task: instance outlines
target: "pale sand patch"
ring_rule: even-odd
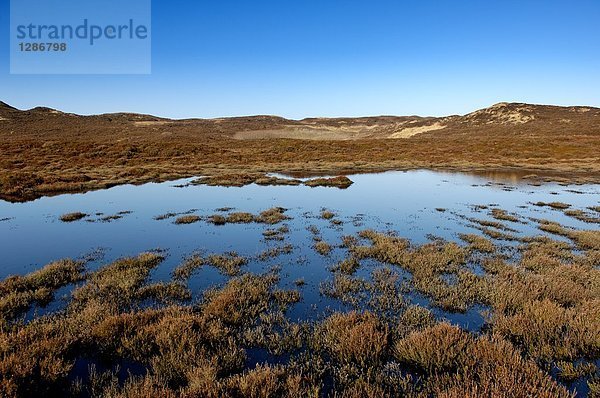
[[[1,117],[0,116],[0,121],[8,120],[8,119]]]
[[[170,121],[135,121],[134,124],[135,126],[144,127],[151,126],[162,125],[170,123]]]
[[[307,128],[288,128],[267,130],[245,131],[235,133],[234,139],[289,139],[316,140],[350,140],[369,137],[372,133],[360,131],[350,131],[342,128],[332,129],[305,127]]]
[[[515,109],[509,109],[509,103],[499,103],[487,108],[476,111],[466,115],[466,119],[472,120],[486,115],[488,119],[484,124],[524,124],[535,119],[534,114],[525,114],[533,112],[530,106],[522,106]]]
[[[411,127],[405,128],[401,130],[390,135],[388,138],[408,138],[417,134],[444,129],[447,126],[436,122],[435,124],[425,126],[415,127]]]

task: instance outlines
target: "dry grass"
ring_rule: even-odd
[[[276,268],[264,275],[238,274],[247,259],[234,253],[191,256],[172,272],[176,281],[151,282],[150,275],[164,257],[159,253],[144,253],[137,257],[120,259],[85,275],[81,264],[65,260],[25,276],[9,278],[0,283],[0,295],[3,299],[15,293],[26,295],[27,306],[3,312],[6,320],[0,328],[0,396],[8,396],[219,397],[223,396],[354,397],[372,396],[443,397],[568,397],[568,391],[549,375],[556,368],[559,380],[588,382],[592,394],[600,389],[593,364],[600,356],[600,278],[594,241],[586,233],[543,221],[539,226],[586,244],[584,252],[573,252],[571,244],[546,238],[524,238],[514,257],[501,257],[475,235],[463,237],[470,247],[440,240],[417,245],[395,235],[368,230],[343,238],[348,264],[336,266],[332,279],[319,285],[322,294],[351,305],[353,312],[327,312],[312,322],[293,323],[284,312],[302,299],[303,278],[295,281],[298,290],[282,290]],[[451,311],[466,311],[475,303],[486,307],[486,325],[472,333],[437,320],[430,309],[410,304],[408,294],[415,291],[430,297],[432,305]],[[14,322],[12,317],[23,312],[40,297],[74,281],[78,283],[65,309],[27,322]],[[209,264],[232,276],[223,286],[209,288],[197,302],[189,303],[190,292],[183,283],[199,267]],[[143,375],[119,377],[115,371],[102,372],[90,369],[83,380],[74,384],[74,363],[83,357],[111,366],[130,362],[144,369]],[[374,267],[370,278],[352,277],[360,258],[386,263]],[[249,363],[253,350],[264,350],[271,355],[266,363]],[[470,269],[473,261],[486,272],[476,276]],[[273,248],[273,253],[288,250],[283,246]],[[410,273],[410,283],[403,283],[404,275]]]
[[[582,210],[566,210],[565,209],[564,214],[570,217],[572,217],[584,222],[589,223],[600,223],[600,218]]]
[[[70,260],[61,260],[47,265],[41,269],[33,272],[24,276],[10,276],[0,283],[0,325],[5,322],[13,319],[29,309],[31,305],[35,303],[41,306],[48,304],[53,298],[56,290],[61,287],[81,280],[83,276],[84,263]]]
[[[285,244],[287,245],[273,247],[265,250],[261,252],[258,256],[259,260],[263,261],[280,256],[280,255],[292,253],[294,247],[290,244]]]
[[[304,185],[311,187],[336,187],[341,189],[345,189],[351,186],[354,183],[348,177],[344,176],[339,177],[325,178],[317,178],[305,181]]]
[[[296,186],[302,184],[311,187],[323,186],[326,187],[336,187],[342,189],[348,188],[353,182],[345,176],[326,178],[318,178],[302,181],[297,179],[268,176],[263,173],[225,173],[202,177],[193,181],[192,185],[202,185],[232,187],[241,187],[255,183],[254,184],[265,186],[273,185]]]
[[[328,220],[333,219],[334,216],[335,218],[335,213],[332,212],[328,210],[324,209],[325,210],[322,210],[320,214],[321,218]]]
[[[554,234],[565,236],[573,240],[578,247],[583,250],[592,250],[596,251],[600,250],[600,231],[596,230],[577,230],[564,227],[559,224],[558,223],[546,220],[539,220],[539,228],[540,230]]]
[[[479,235],[473,234],[460,234],[459,236],[461,240],[462,240],[469,244],[469,248],[483,253],[495,253],[496,249],[495,245],[487,239]]]
[[[80,212],[75,212],[71,213],[67,213],[60,216],[60,220],[64,222],[71,222],[80,220],[88,216],[88,214]]]
[[[273,224],[277,224],[283,221],[291,219],[283,213],[287,210],[280,207],[274,207],[261,212],[257,218],[256,217],[257,222],[273,225]]]
[[[552,202],[548,203],[539,201],[541,202],[538,202],[534,203],[535,206],[542,207],[546,206],[555,209],[563,210],[572,207],[570,206],[572,205],[561,202]]]
[[[239,274],[241,267],[248,263],[248,259],[244,257],[240,256],[235,252],[231,251],[222,255],[209,255],[207,259],[207,263],[217,268],[225,274],[229,276],[234,276]]]
[[[325,241],[319,240],[314,245],[315,250],[320,254],[324,256],[328,256],[331,253],[332,249],[331,245]]]
[[[345,259],[338,263],[334,268],[334,270],[338,270],[343,273],[348,275],[352,275],[360,266],[360,265],[359,261],[355,258],[354,257],[350,257],[350,258]]]
[[[532,170],[543,179],[570,181],[598,180],[600,168],[596,159],[600,149],[597,111],[578,113],[566,108],[536,106],[533,112],[537,117],[524,124],[515,125],[497,120],[484,120],[491,115],[487,113],[444,119],[444,130],[427,132],[405,139],[378,139],[397,132],[406,122],[415,121],[419,126],[430,125],[433,121],[421,118],[387,117],[348,119],[313,119],[295,121],[274,117],[249,117],[213,120],[167,120],[146,116],[122,114],[86,117],[49,113],[43,110],[19,111],[4,107],[0,109],[3,118],[0,145],[0,197],[11,200],[25,200],[53,194],[106,188],[120,184],[171,180],[183,177],[248,174],[261,176],[251,179],[262,179],[267,172],[300,172],[318,174],[336,174],[352,171],[373,171],[422,168],[453,170],[517,170],[524,176]],[[314,122],[326,129],[362,126],[371,132],[363,139],[337,141],[315,141],[299,139],[237,140],[234,135],[242,132],[316,127]],[[570,134],[566,137],[561,119],[572,120]],[[231,177],[230,185],[240,185],[238,177]],[[510,104],[509,108],[520,108],[520,104]]]
[[[501,209],[492,209],[491,213],[492,217],[493,217],[498,220],[514,222],[519,222],[519,218],[517,216],[510,214],[506,211]]]
[[[250,223],[254,221],[254,215],[250,213],[244,212],[235,212],[227,215],[226,220],[227,223]]]
[[[400,361],[428,375],[421,396],[459,397],[500,396],[527,397],[531,396],[542,397],[566,397],[570,395],[567,391],[541,372],[535,363],[524,359],[506,342],[492,338],[484,337],[475,338],[469,334],[455,327],[443,323],[414,333],[397,342],[394,347],[394,356]]]
[[[184,262],[174,269],[172,273],[174,278],[180,280],[186,280],[190,278],[196,270],[206,264],[206,260],[198,254],[194,254],[184,260]]]
[[[289,233],[289,229],[290,228],[285,225],[276,229],[268,229],[264,231],[263,230],[262,236],[263,235],[265,240],[284,240],[285,238],[285,234]]]
[[[345,314],[334,314],[323,322],[320,342],[329,353],[340,363],[354,363],[362,367],[368,367],[379,363],[383,358],[388,348],[388,338],[389,334],[387,326],[380,321],[374,314],[367,312],[362,313],[356,312],[352,312]]]
[[[173,222],[176,224],[190,224],[195,223],[201,220],[201,217],[196,215],[186,215],[184,216],[179,217]]]

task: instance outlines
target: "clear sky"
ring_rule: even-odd
[[[271,114],[292,118],[313,116],[406,115],[435,115],[462,114],[502,101],[600,106],[600,0],[414,0],[402,1],[262,0],[244,1],[152,0],[152,73],[148,75],[9,75],[9,0],[0,1],[0,99],[21,109],[42,105],[82,114],[124,111],[147,113],[176,118]]]

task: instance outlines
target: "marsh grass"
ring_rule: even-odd
[[[342,189],[345,189],[349,187],[353,184],[352,180],[345,176],[337,176],[339,177],[323,178],[317,178],[308,180],[304,182],[304,185],[311,187],[334,187]]]
[[[80,281],[83,277],[84,263],[79,261],[65,260],[61,260],[47,265],[39,270],[35,271],[24,276],[10,276],[0,283],[0,321],[5,322],[11,320],[29,309],[31,305],[35,303],[41,306],[48,304],[54,298],[54,292],[59,288]]]
[[[207,263],[219,269],[220,271],[229,276],[234,276],[239,274],[241,267],[247,264],[248,260],[246,257],[240,256],[235,251],[231,251],[221,255],[212,254],[207,257]]]
[[[475,234],[459,234],[460,239],[464,241],[469,244],[469,248],[473,250],[478,251],[482,253],[495,253],[496,249],[495,245],[487,239],[479,235]]]
[[[320,254],[320,255],[327,256],[331,253],[332,249],[331,245],[323,240],[319,240],[314,244],[314,248],[316,252]]]
[[[584,362],[577,364],[570,362],[564,361],[560,361],[556,363],[558,370],[558,378],[563,381],[568,382],[572,382],[577,380],[583,377],[594,375],[597,371],[597,367],[594,363],[588,362]]]
[[[226,220],[227,223],[250,223],[254,221],[254,215],[250,213],[244,212],[235,212],[227,215]]]
[[[508,213],[506,210],[494,208],[491,212],[492,217],[498,220],[505,221],[515,222],[519,222],[520,221],[519,217],[516,216]]]
[[[227,222],[227,218],[219,214],[214,214],[216,215],[212,215],[207,218],[207,221],[215,225],[225,225]]]
[[[188,257],[182,263],[173,270],[172,274],[175,279],[180,280],[186,280],[190,278],[196,270],[206,264],[208,262],[199,254],[195,254]]]
[[[257,256],[259,260],[264,261],[277,257],[284,254],[289,254],[293,252],[293,246],[290,244],[285,244],[287,245],[272,247],[263,251]]]
[[[273,224],[277,224],[283,221],[291,219],[291,218],[283,213],[287,210],[281,207],[274,207],[261,212],[257,218],[256,217],[257,222],[273,225]]]
[[[63,222],[72,222],[80,220],[88,216],[88,214],[80,212],[74,212],[70,213],[67,213],[60,216],[59,219]]]
[[[320,293],[325,296],[337,299],[345,303],[351,304],[357,307],[366,297],[365,292],[365,287],[367,286],[367,282],[363,279],[350,276],[343,274],[335,274],[333,280],[321,282],[320,285]]]
[[[302,184],[311,187],[315,187],[319,186],[326,187],[334,187],[342,189],[347,188],[354,183],[348,178],[344,176],[325,178],[315,178],[304,181],[290,178],[282,178],[273,176],[269,176],[263,173],[228,173],[224,174],[218,174],[199,178],[191,182],[192,185],[225,186],[223,187],[241,187],[255,183],[254,184],[265,186],[271,185],[296,186]]]
[[[277,224],[285,220],[289,220],[291,218],[284,214],[286,209],[279,207],[274,207],[261,212],[257,215],[246,212],[236,212],[225,215],[215,214],[208,217],[208,222],[217,225],[224,225],[230,223],[236,224],[239,223],[251,223],[253,222],[274,225],[272,224]]]
[[[471,397],[484,396],[505,396],[508,390],[510,396],[563,397],[572,396],[567,391],[541,372],[534,362],[522,358],[509,343],[484,336],[477,338],[456,327],[443,323],[422,330],[414,332],[394,344],[394,355],[397,360],[427,375],[423,388],[423,396]]]
[[[522,239],[518,236],[494,229],[478,225],[474,227],[481,231],[485,235],[493,239],[501,241],[521,241]]]
[[[190,224],[195,223],[201,220],[201,217],[196,215],[185,215],[177,218],[174,222],[174,224]]]
[[[571,205],[566,203],[560,202],[549,202],[549,203],[539,201],[541,202],[532,203],[536,206],[541,207],[548,207],[559,210],[563,210],[567,209],[571,207]]]
[[[332,212],[326,209],[325,209],[321,211],[320,216],[320,217],[324,219],[329,220],[333,219],[335,217],[335,213]]]
[[[289,233],[289,226],[288,228],[287,224],[276,229],[269,229],[265,230],[262,234],[265,240],[284,240],[285,238],[285,234]]]
[[[564,213],[566,215],[587,223],[600,223],[600,218],[582,210],[576,209],[578,210],[565,210]]]
[[[591,250],[596,251],[600,250],[600,230],[577,230],[565,227],[555,222],[546,220],[538,220],[539,222],[538,228],[543,231],[567,237],[573,241],[581,250]]]
[[[327,311],[306,322],[292,322],[286,312],[312,288],[296,278],[294,290],[280,287],[289,281],[279,279],[280,266],[260,275],[239,272],[248,260],[234,252],[187,257],[173,272],[174,281],[153,281],[151,275],[164,258],[156,251],[118,260],[84,275],[82,266],[69,263],[0,282],[0,298],[16,292],[40,292],[40,297],[66,284],[77,283],[66,309],[25,322],[6,321],[0,328],[0,396],[21,396],[202,397],[240,396],[337,397],[389,396],[426,397],[567,397],[572,395],[549,375],[555,369],[560,380],[588,382],[591,397],[600,388],[594,363],[600,356],[600,276],[595,249],[573,252],[573,244],[544,237],[523,238],[513,256],[501,256],[476,235],[462,236],[469,247],[439,239],[416,245],[394,234],[367,230],[342,238],[347,264],[334,266],[332,278],[319,284],[320,293],[354,309],[348,312]],[[411,304],[411,293],[427,295],[429,304],[450,312],[469,310],[474,303],[486,307],[485,327],[470,332],[437,320],[431,309]],[[230,276],[224,284],[206,289],[197,301],[189,302],[191,295],[184,283],[199,267],[211,265]],[[540,226],[593,248],[594,239],[580,231],[541,221]],[[92,368],[77,374],[72,366],[82,358],[105,365],[106,372]],[[362,258],[377,262],[369,276],[353,276]],[[118,364],[130,362],[144,369],[137,377],[117,372]],[[269,354],[267,361],[254,361],[256,351]],[[473,262],[480,266],[483,274],[472,273]],[[272,247],[274,253],[285,247]]]
[[[482,227],[493,228],[494,228],[500,231],[509,232],[517,232],[516,230],[498,221],[486,220],[485,219],[469,218],[468,220]]]
[[[334,271],[338,270],[341,272],[348,275],[352,275],[360,266],[360,262],[354,257],[350,257],[345,259],[341,261],[331,269]]]

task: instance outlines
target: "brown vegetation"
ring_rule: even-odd
[[[435,126],[436,118],[384,117],[346,119],[309,119],[297,121],[265,116],[207,120],[171,120],[142,115],[121,114],[92,116],[80,116],[39,109],[21,111],[0,104],[0,148],[0,198],[11,200],[27,200],[46,195],[106,188],[120,184],[170,180],[182,177],[249,174],[255,182],[263,178],[266,172],[338,174],[350,171],[372,171],[423,168],[470,171],[506,170],[538,175],[537,180],[552,179],[562,181],[598,181],[600,170],[599,110],[592,108],[586,112],[579,112],[575,107],[566,108],[517,104],[502,104],[467,115],[444,118],[442,130],[429,130],[404,139],[383,139],[406,129],[406,124],[416,127]],[[278,139],[235,139],[236,134],[245,132],[306,127],[338,129],[356,126],[370,132],[356,139],[334,140]],[[514,124],[506,115],[521,114],[524,106],[530,116],[525,123]],[[229,184],[240,185],[239,177],[232,177]],[[561,120],[571,120],[567,126]]]
[[[84,218],[88,216],[88,214],[80,212],[74,212],[72,213],[67,213],[60,216],[60,220],[64,222],[71,222],[79,220]]]

